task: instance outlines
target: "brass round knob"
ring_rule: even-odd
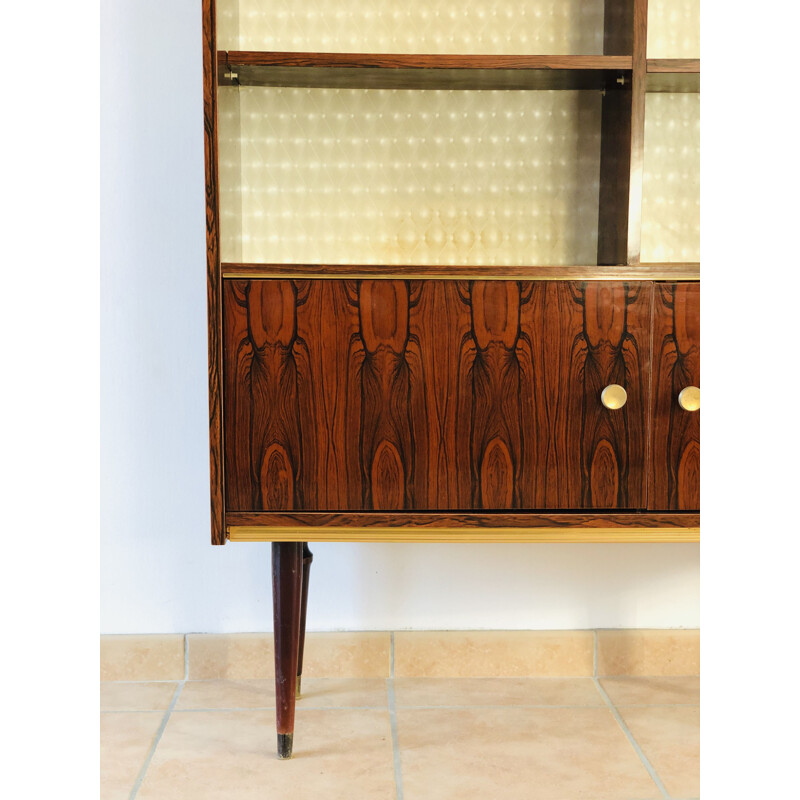
[[[622,408],[627,401],[627,391],[620,385],[616,384],[612,384],[605,387],[601,393],[601,401],[604,407],[613,410]]]
[[[699,410],[700,406],[700,391],[699,387],[693,386],[687,386],[678,394],[678,402],[682,409],[686,411],[693,412]]]

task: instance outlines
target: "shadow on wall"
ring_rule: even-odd
[[[699,626],[699,546],[695,544],[372,544],[321,544],[311,545],[315,555],[308,611],[308,630],[357,629],[509,629],[662,628]]]

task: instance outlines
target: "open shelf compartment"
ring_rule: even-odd
[[[217,0],[217,37],[219,50],[249,50],[325,52],[419,53],[564,54],[586,55],[604,53],[604,27],[607,4],[613,10],[631,0],[474,0],[468,3],[451,0],[406,0],[402,3],[372,3],[361,0],[317,0],[313,3],[299,3],[292,0]]]
[[[696,93],[647,93],[646,101],[643,176],[642,225],[641,258],[643,262],[696,262],[700,260],[700,95]]]
[[[700,59],[700,0],[647,0],[647,53],[648,59]]]
[[[597,263],[601,145],[602,91],[504,91],[353,89],[241,86],[219,88],[219,147],[222,262],[243,263],[431,265],[568,265]]]

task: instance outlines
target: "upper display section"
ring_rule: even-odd
[[[219,93],[221,256],[223,262],[319,264],[464,265],[596,264],[601,118],[601,92],[423,91],[244,87],[221,87]]]
[[[604,23],[604,0],[423,0],[373,3],[362,0],[315,0],[299,3],[294,0],[217,0],[217,47],[221,50],[233,50],[455,54],[526,54],[587,55],[603,53]]]
[[[648,0],[648,18],[647,57],[653,59],[678,58],[700,58],[700,0]]]
[[[641,257],[643,262],[694,262],[700,259],[700,95],[695,93],[651,93],[646,98],[643,176]]]

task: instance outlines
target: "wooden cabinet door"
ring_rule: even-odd
[[[653,284],[616,282],[400,280],[271,280],[226,280],[224,290],[224,374],[225,478],[228,509],[233,511],[278,510],[333,511],[390,510],[628,509],[645,507],[650,328]],[[626,387],[628,404],[613,412],[603,407],[599,395],[612,382]]]
[[[652,405],[652,434],[648,501],[648,507],[653,510],[699,510],[700,504],[700,411],[684,411],[677,398],[685,387],[700,385],[700,334],[699,330],[700,288],[699,283],[656,283],[654,287]]]

